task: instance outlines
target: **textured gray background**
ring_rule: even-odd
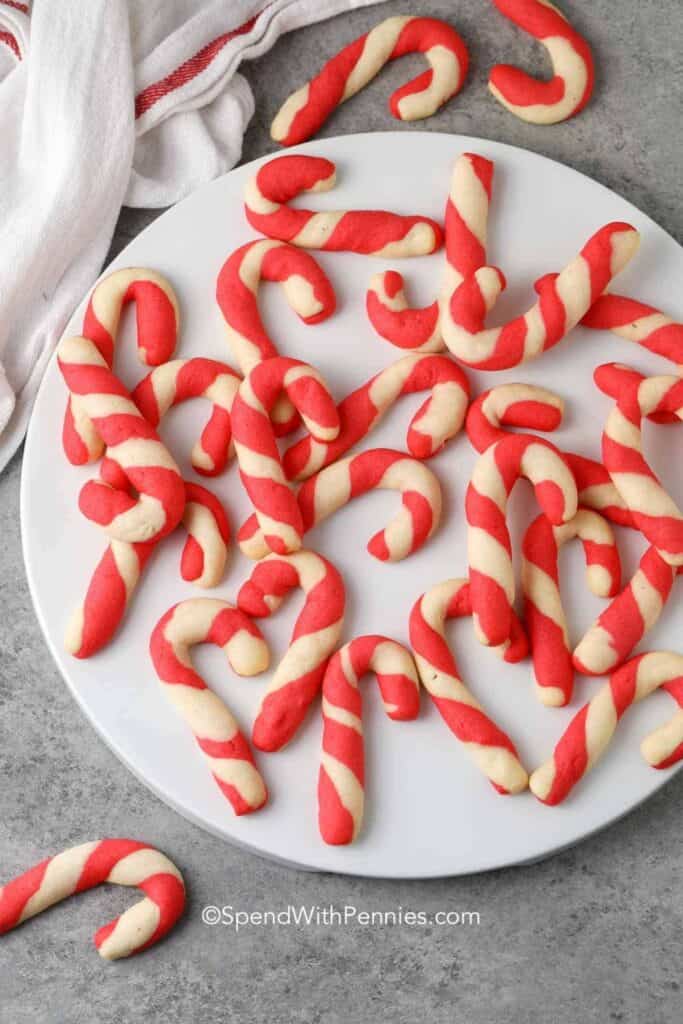
[[[9,878],[48,852],[100,835],[129,835],[155,841],[185,870],[189,886],[189,913],[167,941],[150,954],[111,966],[101,962],[90,945],[92,931],[131,901],[127,891],[101,889],[72,901],[5,937],[0,944],[0,1022],[107,1022],[131,1020],[297,1021],[464,1021],[474,1024],[575,1024],[579,1021],[667,1024],[682,1020],[678,954],[683,926],[680,813],[683,773],[646,805],[606,832],[542,864],[453,881],[390,883],[296,873],[232,848],[183,821],[141,786],[104,746],[77,710],[50,659],[33,613],[22,564],[18,519],[20,454],[0,480],[0,877]],[[588,109],[575,120],[552,128],[523,125],[492,100],[485,89],[487,67],[503,59],[540,72],[547,70],[541,49],[496,14],[487,0],[433,1],[364,10],[286,37],[265,58],[243,68],[256,93],[258,111],[244,142],[247,161],[272,149],[266,129],[280,101],[328,56],[385,15],[408,11],[452,18],[467,40],[473,64],[464,93],[421,128],[476,134],[531,148],[575,167],[620,192],[683,241],[680,122],[683,93],[681,0],[562,0],[563,8],[594,46],[598,69],[597,91]],[[302,903],[388,909],[400,905],[432,911],[448,908],[479,910],[481,925],[467,928],[251,928],[239,933],[202,925],[199,910],[209,902],[256,910]],[[385,111],[386,96],[410,71],[404,60],[329,119],[325,134],[397,127]],[[113,252],[117,251],[153,218],[151,213],[123,211]]]

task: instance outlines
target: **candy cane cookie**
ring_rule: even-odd
[[[681,709],[666,723],[649,734],[641,743],[640,750],[644,759],[650,766],[659,770],[671,767],[683,758],[683,678],[678,677],[660,687],[673,698]]]
[[[410,121],[429,117],[461,90],[467,72],[469,60],[467,48],[456,30],[443,21],[425,17],[397,16],[385,20],[347,46],[327,62],[319,73],[305,85],[289,96],[276,115],[271,126],[271,138],[285,146],[296,145],[313,137],[335,109],[366,86],[388,62],[411,53],[423,53],[430,66],[428,70],[392,93],[389,105],[392,115],[398,119]]]
[[[463,281],[485,264],[488,215],[491,197],[494,166],[490,160],[473,153],[463,153],[455,160],[445,212],[445,267],[439,298],[425,308],[410,308],[405,295],[403,276],[392,270],[377,274],[371,280],[366,296],[366,311],[372,326],[379,335],[397,347],[426,352],[442,351],[445,347],[439,325],[440,307]]]
[[[257,564],[239,592],[237,602],[240,609],[251,617],[268,617],[278,609],[288,592],[297,587],[301,588],[306,596],[304,606],[295,623],[289,647],[279,664],[262,699],[258,715],[254,723],[252,737],[255,746],[262,751],[277,751],[289,742],[303,721],[309,706],[319,692],[329,657],[339,644],[343,625],[345,604],[345,589],[342,576],[328,560],[312,551],[303,550],[287,556],[271,554]]]
[[[557,394],[539,386],[520,383],[497,385],[476,398],[468,408],[465,426],[468,438],[477,452],[482,453],[493,444],[507,436],[506,426],[522,427],[528,430],[553,431],[561,424],[564,412],[564,401]]]
[[[458,434],[463,424],[470,393],[469,383],[463,372],[449,357],[429,354],[409,354],[374,375],[371,379],[344,398],[338,405],[340,428],[337,438],[330,442],[321,442],[310,436],[304,437],[288,449],[283,456],[283,468],[288,479],[298,481],[306,479],[342,456],[371,432],[401,396],[427,391],[432,392],[411,419],[406,438],[407,449],[415,458],[426,459],[438,453],[448,441]]]
[[[618,363],[608,363],[597,367],[594,371],[594,380],[599,389],[606,395],[613,398],[618,402],[623,392],[636,392],[641,384],[647,379],[643,374],[629,366]],[[658,403],[645,414],[644,418],[656,423],[675,423],[679,421],[675,411],[671,407],[671,402],[664,401]]]
[[[156,849],[134,839],[106,838],[73,847],[44,860],[0,888],[0,935],[5,933],[70,896],[104,883],[138,887],[145,896],[142,900],[96,932],[94,942],[100,956],[109,961],[134,955],[155,944],[173,927],[182,914],[185,906],[185,886],[179,870],[166,856]]]
[[[71,615],[64,635],[64,647],[67,652],[80,659],[89,658],[111,642],[120,625],[146,566],[159,542],[137,543],[131,544],[123,541],[111,540],[93,573],[83,602]]]
[[[214,476],[222,472],[229,458],[232,438],[230,412],[241,378],[231,367],[222,362],[201,357],[169,361],[153,370],[133,389],[132,396],[141,413],[155,429],[170,409],[187,400],[203,397],[212,403],[211,415],[192,451],[191,461],[194,469],[201,475]]]
[[[91,295],[84,318],[82,334],[93,342],[109,367],[113,367],[115,343],[121,314],[125,305],[132,301],[136,304],[138,351],[140,359],[146,365],[156,366],[170,360],[176,345],[179,322],[178,303],[172,287],[163,276],[151,270],[139,268],[127,268],[113,272],[98,283]],[[79,465],[98,460],[104,447],[100,438],[77,395],[71,395],[66,410],[63,431],[63,445],[65,453],[72,464]]]
[[[489,76],[489,89],[494,97],[511,112],[524,121],[540,125],[554,124],[568,119],[581,111],[591,98],[594,84],[594,66],[592,52],[587,42],[570,24],[562,12],[548,0],[492,0],[502,14],[539,41],[545,48],[552,63],[554,77],[549,81],[540,81],[515,66],[504,64],[493,66]]]
[[[183,579],[203,588],[214,588],[223,578],[230,539],[230,527],[222,504],[214,494],[200,485],[185,481],[186,503],[182,522],[188,534],[181,557],[181,575]]]
[[[588,241],[579,254],[557,275],[547,275],[537,282],[538,300],[526,313],[511,320],[501,327],[485,328],[485,318],[505,286],[505,277],[496,267],[482,267],[462,282],[442,308],[440,322],[445,346],[462,362],[476,369],[487,370],[507,369],[537,357],[560,342],[580,321],[593,303],[605,290],[613,278],[626,266],[637,250],[640,234],[630,225],[620,222],[612,222],[599,229]]]
[[[356,638],[339,649],[329,661],[322,684],[322,707],[323,727],[321,760],[318,782],[318,818],[320,833],[325,842],[332,845],[345,845],[357,838],[362,826],[365,798],[365,764],[361,697],[359,683],[365,673],[373,672],[376,676],[386,713],[391,720],[400,721],[416,719],[419,709],[419,681],[413,657],[404,646],[384,636],[369,635]]]
[[[181,519],[185,504],[185,489],[178,467],[154,429],[142,415],[93,342],[85,338],[73,337],[62,340],[58,349],[58,365],[71,394],[79,397],[80,404],[107,448],[108,457],[116,463],[139,497],[97,479],[86,482],[79,495],[79,507],[86,517],[102,525],[111,537],[132,543],[157,539],[172,531]]]
[[[330,464],[302,485],[297,495],[304,534],[318,525],[352,500],[372,490],[385,489],[398,491],[402,497],[402,507],[385,528],[377,532],[367,544],[368,552],[380,561],[399,561],[418,550],[434,533],[440,523],[442,504],[441,486],[435,474],[422,463],[392,449],[373,449]],[[238,542],[243,554],[260,560],[269,550],[256,519],[251,516],[238,531]]]
[[[248,242],[231,254],[222,267],[217,279],[216,298],[225,320],[228,342],[243,374],[248,373],[257,363],[278,355],[277,349],[267,333],[258,309],[258,291],[261,280],[281,282],[288,304],[305,324],[316,324],[330,316],[336,308],[336,298],[332,285],[323,270],[310,254],[286,243],[267,239]],[[289,402],[281,398],[272,412],[277,434],[290,432],[298,423],[298,416]]]
[[[548,706],[563,706],[569,702],[572,694],[574,671],[568,636],[568,628],[560,594],[558,562],[560,546],[577,537],[582,543],[587,566],[586,579],[589,589],[599,597],[612,597],[619,591],[621,572],[620,559],[613,532],[607,521],[595,512],[581,508],[572,519],[560,526],[555,526],[542,514],[527,528],[522,545],[523,556],[521,576],[524,595],[525,621],[533,659],[537,695],[540,701]]]
[[[679,703],[683,697],[680,688],[683,684],[683,656],[665,651],[647,652],[633,658],[614,672],[609,680],[572,720],[549,759],[532,773],[529,782],[530,789],[539,800],[549,805],[555,805],[563,801],[574,787],[595,765],[607,748],[625,711],[633,704],[643,699],[660,687],[673,689]],[[671,734],[665,739],[661,729],[650,735],[644,742],[645,759],[662,767],[683,757],[683,748],[680,744],[682,715],[679,711],[670,726],[679,741],[677,747],[671,748]]]
[[[634,342],[655,354],[663,357],[676,364],[678,372],[683,372],[683,323],[676,321],[654,307],[628,297],[606,293],[597,298],[581,321],[581,325],[595,330],[607,330],[626,340]]]
[[[88,658],[107,645],[118,630],[145,568],[159,541],[135,544],[112,539],[93,573],[83,603],[75,609],[69,620],[64,639],[65,649],[78,659]],[[202,485],[186,482],[186,503],[182,521],[188,535],[181,556],[181,577],[199,587],[215,587],[223,577],[230,537],[230,528],[221,502]]]
[[[670,595],[677,570],[665,561],[657,549],[651,546],[644,553],[632,578],[590,627],[574,650],[573,663],[576,669],[586,675],[602,675],[614,670],[626,660],[637,645],[659,619]]]
[[[577,487],[579,507],[591,509],[598,512],[612,523],[626,527],[635,528],[633,518],[621,496],[612,482],[607,470],[600,462],[575,453],[563,452],[563,457],[572,471]]]
[[[268,237],[288,242],[298,247],[331,251],[346,251],[381,257],[397,258],[429,254],[440,247],[443,237],[441,227],[431,219],[415,215],[405,216],[386,211],[361,210],[316,212],[289,206],[289,202],[301,193],[328,191],[334,187],[336,179],[335,165],[327,159],[302,155],[287,155],[274,158],[262,165],[254,178],[247,184],[244,197],[246,217],[253,228]]]
[[[615,372],[621,377],[629,373],[633,383],[621,387],[616,404],[605,424],[602,442],[603,462],[612,480],[625,502],[637,526],[666,562],[674,566],[683,565],[683,515],[661,484],[644,457],[642,442],[642,418],[648,417],[667,422],[673,417],[683,420],[683,381],[677,377],[666,375],[645,378],[636,373],[607,363],[595,371],[594,378],[598,386],[608,394],[614,392],[609,379]]]
[[[203,679],[192,667],[190,653],[192,647],[201,643],[212,643],[222,648],[233,670],[240,676],[254,676],[268,668],[269,653],[260,631],[247,615],[222,600],[206,598],[194,598],[176,604],[164,614],[155,627],[150,640],[150,653],[154,667],[168,697],[190,728],[222,793],[230,802],[236,815],[242,815],[258,810],[267,801],[267,790],[255,764],[249,744],[234,717],[220,697],[209,689]]]
[[[411,644],[421,681],[450,730],[465,746],[468,753],[498,792],[504,794],[520,792],[526,788],[528,779],[512,741],[490,718],[462,680],[456,661],[445,637],[445,623],[448,618],[472,616],[471,587],[465,579],[451,579],[434,587],[420,597],[411,611],[409,627]],[[497,648],[495,652],[509,662],[520,660],[526,653],[526,639],[517,619],[511,635],[512,640]]]
[[[545,439],[532,435],[511,435],[492,445],[479,457],[466,493],[467,542],[473,619],[476,634],[483,644],[495,646],[504,642],[510,635],[511,615],[515,592],[510,536],[506,523],[506,513],[508,498],[517,480],[524,476],[533,485],[537,501],[552,524],[559,525],[573,519],[577,510],[577,491],[573,476],[558,450]]]
[[[200,587],[210,588],[217,585],[222,578],[231,534],[226,514],[221,501],[210,491],[201,485],[185,480],[185,506],[182,523],[188,535],[181,556],[181,574],[182,578]],[[116,462],[105,455],[100,464],[100,478],[112,487],[122,490],[129,490],[127,478]]]
[[[232,426],[241,479],[254,506],[259,524],[269,549],[282,554],[299,550],[303,533],[303,525],[296,497],[288,485],[282,466],[273,426],[269,415],[281,393],[285,392],[314,438],[327,442],[334,440],[339,434],[339,418],[335,404],[320,375],[311,367],[299,361],[278,356],[256,365],[240,386],[232,408]]]

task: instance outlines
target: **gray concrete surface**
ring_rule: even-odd
[[[360,1022],[466,1021],[470,1024],[574,1024],[580,1022],[670,1024],[683,1018],[678,960],[683,923],[681,832],[682,775],[628,818],[578,847],[537,865],[463,879],[416,883],[367,881],[294,872],[231,848],[189,824],[161,804],[115,759],[79,713],[52,665],[32,609],[22,563],[18,519],[20,454],[0,480],[0,878],[10,877],[48,852],[103,834],[142,836],[168,851],[187,874],[190,907],[182,925],[154,952],[114,966],[102,964],[89,944],[93,929],[131,901],[128,892],[102,889],[64,905],[0,941],[0,1023],[82,1024],[133,1021]],[[683,93],[681,0],[563,0],[563,8],[594,45],[598,66],[598,87],[590,107],[575,121],[549,129],[523,125],[490,100],[485,88],[487,67],[502,59],[545,71],[541,50],[497,15],[486,0],[460,4],[433,0],[411,4],[388,3],[297,33],[244,71],[256,90],[258,112],[244,141],[246,160],[270,150],[267,127],[281,99],[335,50],[388,13],[411,11],[453,18],[470,46],[473,68],[464,94],[423,127],[486,136],[537,150],[586,172],[626,196],[683,241],[680,121]],[[395,908],[476,910],[482,915],[478,927],[415,927],[247,928],[241,932],[201,924],[200,911],[208,903],[258,910],[301,904],[387,910]],[[330,119],[325,134],[395,127],[385,110],[386,95],[409,69],[397,65]],[[116,235],[116,252],[153,217],[148,212],[123,211]]]

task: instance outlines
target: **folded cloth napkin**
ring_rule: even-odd
[[[35,0],[31,10],[18,0],[0,0],[0,411],[0,471],[23,439],[37,389],[51,354],[73,310],[95,280],[106,256],[121,205],[155,207],[173,204],[202,183],[233,167],[240,158],[243,134],[255,107],[251,90],[237,69],[242,60],[261,56],[285,32],[379,0],[93,0],[78,5],[71,0]]]

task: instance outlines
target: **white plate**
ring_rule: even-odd
[[[530,794],[501,798],[479,773],[426,698],[416,723],[391,723],[382,713],[374,680],[366,680],[367,808],[362,837],[350,847],[327,847],[318,836],[316,797],[321,718],[313,713],[286,751],[257,757],[272,796],[267,808],[238,820],[212,780],[190,734],[161,691],[147,653],[150,630],[170,604],[200,593],[179,578],[180,536],[169,539],[147,572],[114,644],[89,661],[77,661],[64,652],[61,639],[69,610],[80,601],[105,544],[103,534],[77,513],[77,492],[94,469],[69,467],[60,449],[60,435],[66,392],[54,359],[40,391],[26,444],[22,485],[22,525],[28,577],[39,620],[64,678],[94,727],[130,769],[166,802],[194,822],[231,841],[296,866],[371,876],[423,877],[460,874],[533,860],[573,843],[615,820],[659,788],[671,776],[645,766],[638,751],[640,737],[671,713],[669,698],[657,695],[626,716],[605,759],[560,808],[546,808]],[[339,184],[331,195],[314,197],[318,207],[377,207],[442,216],[453,160],[463,151],[476,151],[496,161],[489,260],[504,267],[510,285],[499,306],[497,321],[531,305],[533,281],[544,272],[560,269],[600,224],[626,219],[642,231],[641,252],[619,279],[617,288],[671,311],[683,276],[683,251],[662,229],[617,195],[573,170],[529,152],[480,139],[426,133],[356,135],[316,142],[302,148],[337,161]],[[464,434],[431,463],[445,486],[446,516],[438,535],[421,551],[398,565],[378,564],[363,547],[395,506],[396,496],[378,492],[361,499],[310,535],[309,545],[331,557],[348,583],[347,637],[379,631],[407,643],[407,617],[417,595],[446,577],[466,575],[463,496],[475,457]],[[254,236],[242,214],[242,188],[258,164],[246,165],[203,188],[153,223],[107,269],[140,264],[166,273],[177,289],[182,309],[182,333],[177,355],[231,359],[214,296],[216,274],[230,251]],[[316,363],[339,398],[402,354],[375,336],[365,317],[364,298],[368,277],[387,263],[350,254],[319,255],[336,288],[340,311],[324,324],[305,328],[287,308],[278,286],[263,287],[261,306],[281,351]],[[592,369],[604,360],[624,360],[648,372],[668,372],[665,362],[608,334],[577,329],[569,341],[519,371],[470,375],[475,392],[495,383],[520,379],[556,388],[567,400],[566,424],[552,438],[562,447],[598,457],[601,429],[611,403],[592,386]],[[507,667],[478,645],[463,621],[450,632],[465,679],[517,745],[530,770],[544,759],[577,708],[602,681],[579,679],[571,708],[544,709],[534,697],[530,662]],[[206,647],[197,651],[197,666],[228,701],[248,732],[267,678],[239,680],[227,670],[220,651]],[[576,638],[603,605],[586,592],[578,544],[561,560],[572,636]],[[205,403],[195,401],[173,412],[161,429],[190,477],[188,454],[208,411]],[[414,301],[431,302],[440,276],[442,255],[394,263],[406,275]],[[405,425],[418,400],[406,399],[373,434],[366,446],[404,447]],[[233,467],[210,484],[225,502],[235,529],[250,510]],[[284,651],[301,599],[296,595],[263,628],[276,662]],[[680,433],[661,429],[650,437],[654,464],[670,482]],[[143,375],[135,353],[132,316],[127,314],[116,367],[130,386]],[[648,647],[676,647],[682,616],[673,600],[646,642]],[[526,483],[517,487],[510,507],[514,538],[536,512]],[[231,601],[252,565],[235,552],[226,580],[214,593]],[[645,544],[622,530],[625,571],[630,575]],[[85,302],[68,327],[77,334]],[[75,712],[73,729],[83,727]]]

